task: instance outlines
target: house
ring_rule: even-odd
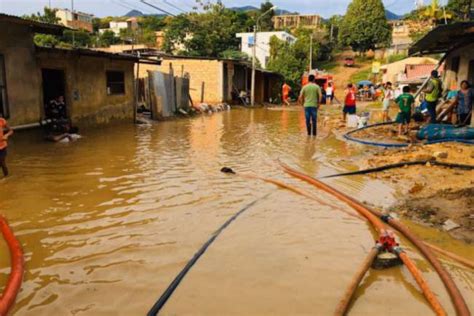
[[[78,30],[85,30],[89,32],[93,32],[93,26],[92,21],[94,16],[93,15],[77,11],[73,11],[66,9],[56,9],[56,17],[59,18],[59,23],[67,27]]]
[[[461,81],[466,80],[472,84],[474,83],[474,22],[463,22],[446,25],[440,25],[431,31],[412,46],[409,51],[410,55],[414,56],[432,54],[444,54],[445,66],[445,71],[442,79],[445,90],[451,89],[453,86],[459,88]],[[474,115],[470,125],[474,127]]]
[[[34,45],[33,36],[38,33],[56,35],[61,35],[64,30],[63,26],[37,22],[3,14],[0,14],[0,71],[0,111],[10,122],[11,126],[28,126],[37,124],[45,115],[45,106],[54,98],[64,95],[67,110],[67,114],[74,124],[92,124],[108,122],[112,120],[131,120],[134,115],[135,101],[134,67],[140,58],[131,55],[107,53],[85,49],[66,49],[38,47]]]
[[[406,54],[410,46],[413,42],[412,37],[411,39],[410,33],[411,33],[409,24],[403,20],[392,20],[388,22],[392,29],[392,41],[390,49],[389,55],[396,54]]]
[[[301,28],[313,29],[317,29],[321,27],[322,20],[321,16],[317,15],[277,15],[272,18],[274,25],[274,29],[279,30],[289,29],[291,30]]]
[[[297,39],[292,35],[283,31],[278,31],[274,32],[258,32],[257,34],[256,57],[259,62],[261,67],[265,69],[268,63],[270,56],[270,39],[274,36],[281,40],[286,41],[290,43],[294,43]],[[245,53],[250,56],[254,55],[253,54],[253,47],[255,42],[254,33],[237,33],[236,36],[237,38],[241,38],[241,51]]]
[[[430,64],[435,65],[438,63],[438,60],[428,57],[409,57],[411,58],[406,58],[402,60],[387,64],[381,66],[382,78],[382,82],[390,82],[395,83],[401,81],[405,79],[405,71],[407,65]]]
[[[189,93],[192,100],[195,104],[198,103],[219,104],[224,102],[238,104],[240,103],[239,94],[243,91],[250,95],[251,77],[252,72],[250,63],[237,60],[215,58],[180,56],[171,56],[165,55],[161,57],[161,66],[147,65],[140,65],[139,77],[144,78],[148,77],[149,71],[158,71],[167,74],[173,74],[179,77],[189,77]],[[256,75],[255,99],[257,103],[269,102],[270,99],[277,99],[281,86],[282,76],[276,73],[258,69]]]
[[[125,21],[110,21],[109,24],[109,28],[107,29],[100,29],[98,33],[102,34],[106,31],[110,31],[114,33],[117,37],[120,36],[120,35],[122,31],[127,32],[132,32],[138,30],[139,27],[137,18],[133,17],[131,18],[130,18]]]

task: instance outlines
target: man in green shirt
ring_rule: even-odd
[[[300,93],[299,100],[300,104],[304,105],[306,122],[308,136],[317,136],[317,111],[322,100],[322,94],[321,89],[315,82],[315,76],[310,74],[308,79],[309,83],[303,87]]]
[[[415,101],[413,96],[410,93],[410,87],[406,85],[403,89],[403,94],[397,97],[395,101],[399,105],[400,111],[397,116],[396,120],[399,125],[399,136],[403,135],[402,134],[402,127],[405,127],[405,133],[408,133],[409,125],[411,118],[411,108]]]

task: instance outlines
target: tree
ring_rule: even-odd
[[[47,7],[44,7],[42,15],[40,12],[35,13],[37,14],[27,15],[23,16],[23,18],[32,20],[45,23],[56,24],[60,21],[60,19],[56,17],[56,9],[51,9]]]
[[[99,45],[102,46],[107,47],[111,45],[116,44],[120,41],[120,39],[116,37],[114,32],[109,30],[105,30],[99,37]]]
[[[65,30],[62,37],[61,38],[61,42],[66,45],[62,45],[65,46],[72,46],[74,42],[74,47],[90,47],[92,43],[92,38],[90,33],[86,31],[82,30]]]
[[[169,53],[182,49],[180,53],[193,56],[202,56],[217,57],[223,52],[227,50],[238,50],[240,41],[234,34],[244,31],[247,26],[247,20],[241,14],[225,8],[219,1],[215,4],[209,4],[208,10],[201,14],[194,12],[180,15],[172,19],[165,28],[166,33],[164,44],[164,50]]]
[[[238,50],[226,50],[219,54],[219,58],[230,59],[246,61],[250,61],[251,59],[251,57],[247,54]]]
[[[450,11],[454,13],[454,15],[458,20],[465,21],[469,21],[470,19],[470,13],[472,8],[474,8],[474,4],[472,0],[449,0],[447,7]]]
[[[344,45],[351,46],[354,51],[363,52],[382,46],[388,46],[391,42],[391,28],[388,23],[386,18],[384,6],[381,0],[353,0],[349,6],[346,14],[340,26],[339,33],[339,41]]]
[[[273,20],[272,20],[275,15],[275,12],[273,9],[264,16],[260,19],[259,27],[259,31],[273,31],[274,29]],[[265,13],[275,6],[269,1],[265,1],[267,2],[262,3],[258,14],[261,15]]]

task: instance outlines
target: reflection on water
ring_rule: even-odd
[[[315,176],[358,167],[339,158],[358,156],[364,148],[341,142],[322,130],[320,139],[306,138],[302,111],[235,110],[230,112],[144,126],[118,125],[84,132],[84,138],[75,144],[45,144],[35,132],[17,133],[12,140],[9,161],[13,176],[0,183],[0,210],[9,220],[20,239],[26,254],[25,280],[15,308],[15,315],[143,315],[198,248],[227,218],[252,200],[271,192],[271,197],[254,206],[221,236],[191,272],[166,306],[166,315],[219,315],[226,314],[249,315],[330,314],[357,266],[371,246],[373,238],[366,224],[311,201],[258,181],[220,174],[220,167],[228,166],[239,172],[254,172],[310,190],[314,189],[282,173],[275,163],[278,158]],[[393,314],[429,314],[430,310],[420,294],[415,283],[403,268],[384,272],[371,272],[364,282],[351,314],[364,315],[387,312],[388,303]],[[395,200],[394,192],[382,183],[362,177],[330,180],[332,184],[359,199],[390,204]],[[410,252],[417,260],[443,304],[453,313],[448,297],[437,277],[417,254]],[[448,265],[466,296],[473,296],[473,274],[456,265]],[[2,254],[0,258],[0,284],[5,284],[10,259]],[[472,248],[457,244],[458,250],[467,254]],[[331,197],[319,192],[321,197],[337,204]],[[1,254],[7,253],[6,245],[0,244]]]

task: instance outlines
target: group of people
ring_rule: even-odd
[[[395,121],[398,123],[398,132],[399,136],[408,133],[415,103],[415,99],[409,86],[402,87],[402,91],[398,92],[394,90],[391,81],[382,85],[382,99],[383,121],[386,122],[390,121],[389,112],[392,103],[396,104],[398,109],[398,113]],[[308,135],[312,136],[316,136],[317,132],[317,116],[318,110],[323,101],[325,93],[326,101],[329,96],[334,97],[334,90],[332,84],[327,87],[324,92],[315,81],[315,75],[310,75],[308,79],[308,84],[303,87],[299,96],[299,103],[304,105],[307,130]],[[474,99],[474,90],[467,80],[461,82],[460,89],[451,94],[451,105],[456,106],[457,120],[459,126],[468,125],[471,121]],[[437,71],[433,70],[426,86],[423,90],[423,99],[422,106],[425,106],[428,113],[430,123],[437,123],[437,107],[443,93],[442,84]],[[347,114],[352,115],[356,113],[357,94],[358,90],[353,84],[349,83],[346,88],[344,93],[343,120],[346,121]],[[285,83],[283,90],[283,101],[285,105],[289,105],[289,95],[291,88]]]

